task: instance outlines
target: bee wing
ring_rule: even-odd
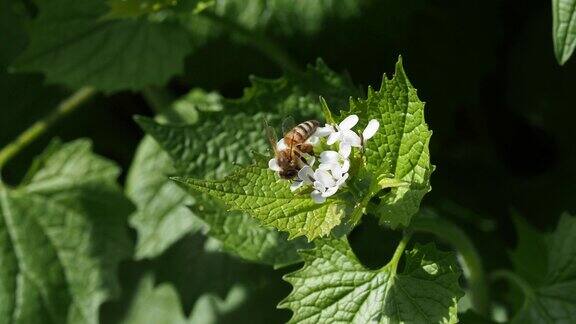
[[[275,154],[276,154],[277,150],[277,145],[278,141],[274,130],[270,125],[269,127],[268,121],[265,119],[263,119],[263,121],[264,127],[266,131],[266,135],[268,139]]]
[[[283,135],[284,135],[291,131],[296,125],[294,118],[291,116],[287,116],[283,119],[282,124],[282,129]]]

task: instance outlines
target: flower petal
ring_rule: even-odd
[[[318,169],[323,170],[331,170],[332,168],[332,163],[321,163],[320,165],[319,163]]]
[[[285,142],[283,138],[277,142],[277,150],[284,150],[288,148],[288,147]]]
[[[353,127],[358,123],[359,119],[357,115],[351,115],[347,117],[339,124],[339,128],[343,130],[349,130]]]
[[[379,120],[373,119],[371,120],[370,120],[368,124],[362,133],[363,137],[364,142],[365,141],[371,138],[375,135],[378,130],[380,125],[378,121]]]
[[[316,191],[320,192],[321,193],[325,192],[326,191],[326,187],[321,183],[319,181],[315,181],[313,185]]]
[[[290,190],[293,192],[300,188],[304,183],[303,181],[299,181],[297,180],[293,182],[290,186]]]
[[[298,175],[298,177],[303,183],[310,184],[314,181],[314,172],[311,167],[307,166],[304,166],[303,168],[299,170]]]
[[[268,165],[271,170],[276,171],[280,171],[282,170],[278,164],[276,158],[272,158],[274,159],[269,160]]]
[[[325,170],[317,169],[315,172],[315,179],[319,182],[326,187],[332,187],[335,185],[335,181],[331,174],[327,171]]]
[[[336,163],[339,161],[340,155],[338,152],[329,150],[330,151],[325,151],[321,152],[320,157],[320,162],[323,163]]]
[[[331,170],[331,171],[333,178],[337,180],[341,178],[343,174],[341,166],[338,164],[333,164]]]
[[[325,192],[321,194],[323,198],[324,197],[329,197],[335,194],[337,191],[339,187],[335,186],[334,187],[328,188]]]
[[[344,185],[346,180],[348,179],[349,175],[350,174],[346,173],[336,182],[336,186],[339,187],[343,186]]]
[[[320,137],[319,137],[316,135],[312,135],[307,139],[306,143],[308,143],[314,146],[320,143]]]
[[[334,144],[335,143],[340,139],[340,132],[333,132],[335,133],[331,133],[327,140],[327,144],[330,145]]]
[[[310,194],[312,199],[317,203],[319,204],[325,202],[326,200],[326,198],[322,196],[322,195],[319,191],[315,190]]]
[[[346,160],[350,155],[352,146],[348,144],[341,143],[339,149],[339,154],[343,156]]]
[[[314,132],[314,136],[320,137],[324,137],[328,136],[334,132],[336,132],[335,131],[334,127],[327,124],[326,126],[322,127],[318,127],[315,133]]]
[[[343,131],[341,137],[341,142],[356,147],[361,147],[361,139],[359,135],[353,131],[349,130],[345,131]]]
[[[316,161],[316,157],[312,155],[307,155],[305,158],[307,162],[307,163],[309,166],[313,166],[314,165]]]
[[[305,162],[301,161],[298,161],[301,163],[299,163],[301,167],[310,166],[310,167],[314,165],[316,161],[316,157],[312,155],[305,153],[301,156],[304,158]]]
[[[350,165],[350,161],[347,159],[345,159],[341,167],[342,173],[347,173],[349,171]]]

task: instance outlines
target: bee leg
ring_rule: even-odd
[[[313,146],[309,143],[302,143],[297,146],[297,148],[300,152],[308,154],[313,155]]]
[[[302,165],[309,165],[308,157],[314,156],[313,147],[310,143],[304,143],[302,144],[297,145],[295,149],[298,154],[298,156]]]

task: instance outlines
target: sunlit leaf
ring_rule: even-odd
[[[335,322],[360,323],[457,323],[456,308],[458,299],[464,295],[459,286],[458,281],[460,274],[454,254],[438,251],[433,244],[417,245],[410,251],[405,254],[405,265],[401,272],[397,272],[398,260],[394,260],[379,270],[367,270],[357,259],[346,240],[318,240],[316,249],[301,252],[305,262],[304,268],[286,276],[285,280],[291,283],[294,288],[292,292],[279,306],[293,310],[292,323],[331,323]]]
[[[553,24],[553,40],[556,59],[560,65],[563,65],[570,57],[576,47],[576,0],[552,0]]]
[[[430,191],[430,176],[434,168],[430,162],[429,143],[432,133],[428,128],[424,118],[424,103],[418,99],[416,89],[412,86],[405,73],[400,59],[396,65],[395,75],[391,80],[384,76],[379,90],[368,89],[367,99],[351,100],[350,109],[342,113],[342,118],[350,114],[357,114],[360,118],[359,129],[363,129],[372,118],[379,121],[380,127],[375,136],[366,142],[365,151],[366,169],[371,175],[371,181],[379,183],[380,189],[385,189],[390,183],[394,184],[388,192],[378,193],[380,199],[376,211],[382,222],[394,227],[401,225],[407,226],[411,218],[418,210],[423,196]]]

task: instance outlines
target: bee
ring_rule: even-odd
[[[315,120],[309,120],[301,123],[293,127],[285,127],[290,122],[290,118],[283,122],[283,129],[288,131],[284,133],[283,139],[286,147],[278,148],[277,141],[274,130],[266,124],[267,136],[274,151],[278,166],[280,169],[279,174],[281,178],[289,180],[294,178],[302,167],[307,164],[305,156],[313,154],[313,146],[306,142],[315,132],[319,126],[319,122]]]

